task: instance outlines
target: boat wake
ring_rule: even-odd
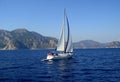
[[[40,61],[52,61],[54,60],[47,59],[43,59]]]

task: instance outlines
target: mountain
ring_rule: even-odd
[[[42,35],[35,32],[29,31],[25,29],[15,29],[17,30],[10,31],[4,30],[0,30],[0,49],[6,50],[7,49],[13,50],[16,49],[40,49],[51,48],[55,48],[56,46],[57,40],[56,38],[48,37]]]
[[[58,41],[56,38],[44,36],[35,32],[26,30],[27,29],[15,29],[17,30],[10,31],[4,30],[0,30],[0,50],[8,50],[23,49],[46,49],[55,48],[57,44],[57,40]],[[84,40],[77,42],[73,43],[74,48],[120,48],[120,43],[119,41],[115,41],[106,43],[101,43],[96,41],[90,40]]]
[[[96,48],[101,46],[101,43],[91,40],[84,40],[74,43],[74,47],[77,48]]]
[[[74,45],[74,48],[120,48],[120,42],[119,41],[115,41],[106,43],[101,43],[96,41],[90,40],[84,40],[82,41],[76,42],[72,45]]]

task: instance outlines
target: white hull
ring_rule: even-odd
[[[61,53],[57,55],[49,55],[47,56],[47,60],[53,60],[60,59],[64,59],[71,58],[73,54],[71,53]]]

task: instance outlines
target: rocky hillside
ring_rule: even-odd
[[[12,31],[0,30],[0,49],[4,50],[11,49],[9,50],[20,49],[38,49],[51,48],[55,48],[56,46],[57,40],[56,38],[48,37],[43,36],[35,32],[31,32],[25,29],[17,29]]]
[[[48,37],[44,36],[32,31],[29,31],[25,29],[15,29],[17,30],[10,31],[4,30],[0,30],[0,50],[8,50],[23,49],[46,49],[55,48],[57,44],[57,40],[56,38]],[[85,40],[81,41],[73,43],[75,49],[76,48],[120,48],[120,43],[119,41],[115,41],[107,43],[102,43],[91,40]]]

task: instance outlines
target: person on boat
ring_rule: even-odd
[[[53,53],[51,52],[47,55],[53,56]]]
[[[53,55],[57,56],[58,55],[56,51],[52,51]]]

